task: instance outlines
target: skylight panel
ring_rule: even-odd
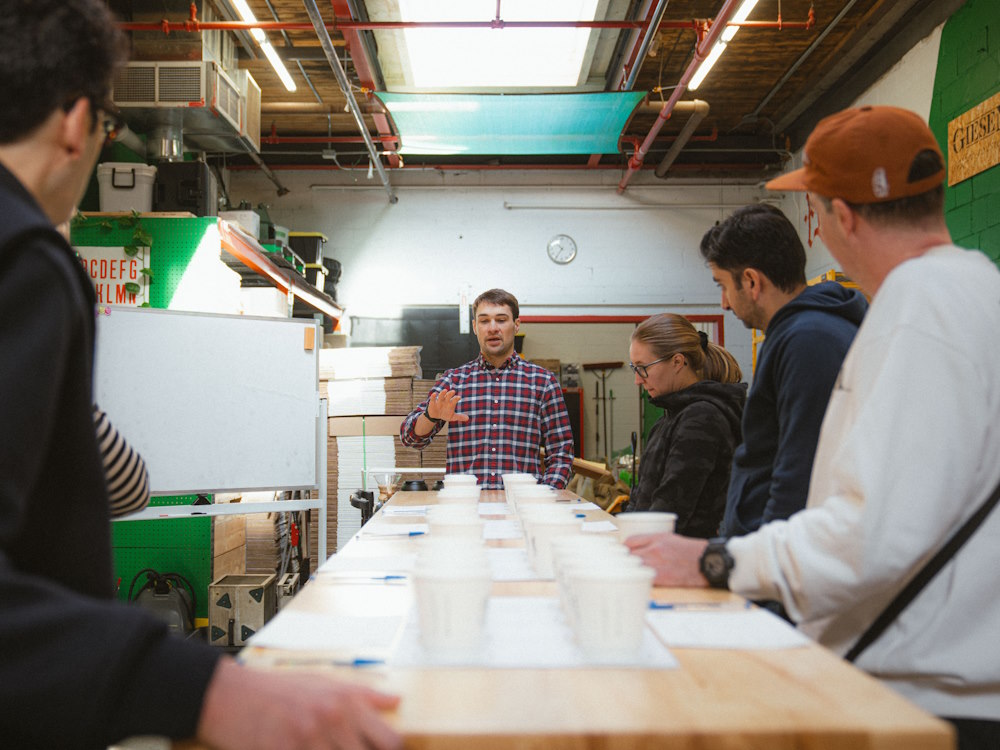
[[[486,28],[464,29],[443,28],[407,29],[403,32],[412,87],[425,90],[473,89],[492,87],[520,87],[543,88],[575,87],[587,77],[582,68],[593,29],[582,28],[490,29]],[[500,18],[504,21],[594,21],[599,0],[500,0]],[[497,15],[496,0],[399,0],[400,18],[404,21],[489,21]]]

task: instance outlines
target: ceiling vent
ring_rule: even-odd
[[[234,80],[212,61],[142,61],[130,63],[116,75],[113,90],[113,100],[132,129],[137,132],[150,134],[163,131],[167,127],[181,129],[185,146],[191,150],[215,152],[260,152],[260,89],[248,72],[238,70]],[[175,158],[169,153],[153,153],[154,158]]]

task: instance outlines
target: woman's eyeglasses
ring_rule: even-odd
[[[645,364],[638,364],[629,362],[629,367],[635,374],[644,379],[648,378],[648,368],[655,364],[662,362],[673,356],[673,355],[666,356]]]

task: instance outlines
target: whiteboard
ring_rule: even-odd
[[[95,371],[95,400],[125,439],[142,455],[148,467],[152,494],[165,495],[234,491],[313,488],[318,485],[317,456],[319,416],[317,325],[314,321],[264,318],[107,306],[108,314],[98,314]],[[307,328],[313,331],[313,347],[306,349]]]

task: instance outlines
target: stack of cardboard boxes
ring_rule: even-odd
[[[328,399],[327,488],[327,552],[332,554],[359,530],[362,514],[350,502],[351,494],[363,488],[378,490],[370,473],[372,469],[395,467],[445,467],[445,441],[438,440],[423,452],[404,447],[399,439],[400,427],[407,414],[426,397],[434,381],[421,379],[420,347],[360,347],[322,350],[320,360],[320,394]],[[314,510],[310,525],[311,545],[315,564],[317,518]]]

